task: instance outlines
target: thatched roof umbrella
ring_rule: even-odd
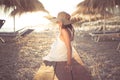
[[[78,20],[82,20],[81,19],[85,21],[88,20],[86,21],[90,20],[91,14],[92,16],[92,10],[91,12],[89,1],[84,1],[80,3],[77,5],[77,9],[74,13],[73,11],[72,18],[81,18]]]
[[[116,5],[120,5],[120,0],[86,0],[82,2],[77,5],[77,10],[71,15],[74,17],[76,17],[77,14],[77,17],[81,17],[81,16],[78,15],[84,14],[85,15],[95,16],[97,17],[93,17],[93,19],[106,18],[104,17],[112,16],[110,15],[112,14],[105,10],[108,8],[112,8],[116,6]],[[82,16],[83,20],[84,18],[84,16]],[[95,15],[99,15],[99,18],[98,16]],[[91,18],[92,17],[87,17],[90,18]],[[88,19],[90,20],[92,19]]]
[[[9,9],[13,8],[14,9],[11,13],[11,15],[21,14],[25,12],[31,12],[36,11],[40,11],[49,12],[46,10],[45,9],[42,3],[37,0],[0,0],[0,6],[5,6],[4,11],[9,11]]]
[[[42,3],[37,0],[0,0],[0,6],[3,7],[4,7],[4,12],[9,11],[10,11],[12,7],[13,10],[11,12],[11,16],[13,16],[14,24],[14,33],[15,31],[15,15],[19,14],[20,15],[23,13],[27,12],[31,12],[40,11],[47,12],[48,14],[48,12],[44,7]]]

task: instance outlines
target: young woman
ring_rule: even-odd
[[[59,34],[56,41],[52,44],[51,49],[49,54],[43,58],[45,64],[50,66],[52,65],[54,67],[55,73],[58,79],[59,80],[73,80],[72,66],[76,64],[74,62],[74,64],[72,63],[76,60],[73,59],[73,51],[75,55],[75,53],[76,53],[73,47],[72,46],[71,42],[74,40],[74,29],[72,25],[72,21],[71,23],[70,18],[71,17],[68,13],[64,12],[60,12],[60,14],[59,12],[56,20],[59,27]],[[76,79],[74,76],[74,80],[80,80],[80,78],[77,78],[78,77],[79,77],[78,71],[76,77]],[[79,62],[82,66],[83,64],[80,59],[81,58],[78,58],[79,60],[78,64]],[[90,80],[88,79],[81,79],[83,80]],[[74,69],[76,67],[75,65]],[[80,73],[80,68],[79,71]],[[75,70],[77,71],[77,69]],[[75,71],[74,73],[76,73]]]
[[[73,41],[74,37],[74,29],[72,25],[72,21],[71,23],[70,18],[71,17],[68,13],[64,12],[60,12],[60,14],[59,12],[56,20],[59,27],[59,34],[56,41],[52,44],[51,49],[49,54],[42,59],[46,62],[44,63],[49,63],[49,64],[53,62],[54,62],[56,66],[56,70],[62,68],[63,66],[63,69],[61,70],[67,69],[67,71],[71,71],[72,67],[71,69],[72,59],[72,46],[71,41]],[[58,70],[56,73],[56,75],[58,71],[59,72]],[[62,72],[58,73],[59,74]],[[61,80],[60,78],[59,80]],[[59,67],[61,68],[58,68]]]

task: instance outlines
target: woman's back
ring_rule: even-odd
[[[59,36],[58,36],[57,40],[51,45],[51,49],[49,54],[45,57],[44,56],[43,60],[54,61],[67,61],[67,49],[65,43],[61,40]]]

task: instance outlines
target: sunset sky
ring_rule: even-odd
[[[40,0],[41,4],[42,2],[46,10],[47,9],[50,13],[51,15],[56,16],[58,12],[63,11],[65,11],[71,14],[72,12],[72,10],[73,12],[76,7],[76,5],[82,1],[84,0]]]

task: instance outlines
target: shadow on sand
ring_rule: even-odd
[[[45,66],[53,66],[54,68],[54,72],[51,71],[51,74],[50,72],[48,76],[47,73],[42,72],[44,73],[39,73],[39,72],[34,76],[36,76],[38,77],[33,79],[36,80],[48,80],[49,77],[49,80],[92,80],[92,78],[88,70],[84,67],[78,63],[77,64],[76,60],[73,59],[72,62],[73,60],[72,65],[72,71],[68,71],[65,67],[66,66],[66,62],[51,62],[45,61],[43,62],[47,65]],[[55,71],[55,75],[53,74]],[[44,74],[44,75],[41,74],[45,73]]]

